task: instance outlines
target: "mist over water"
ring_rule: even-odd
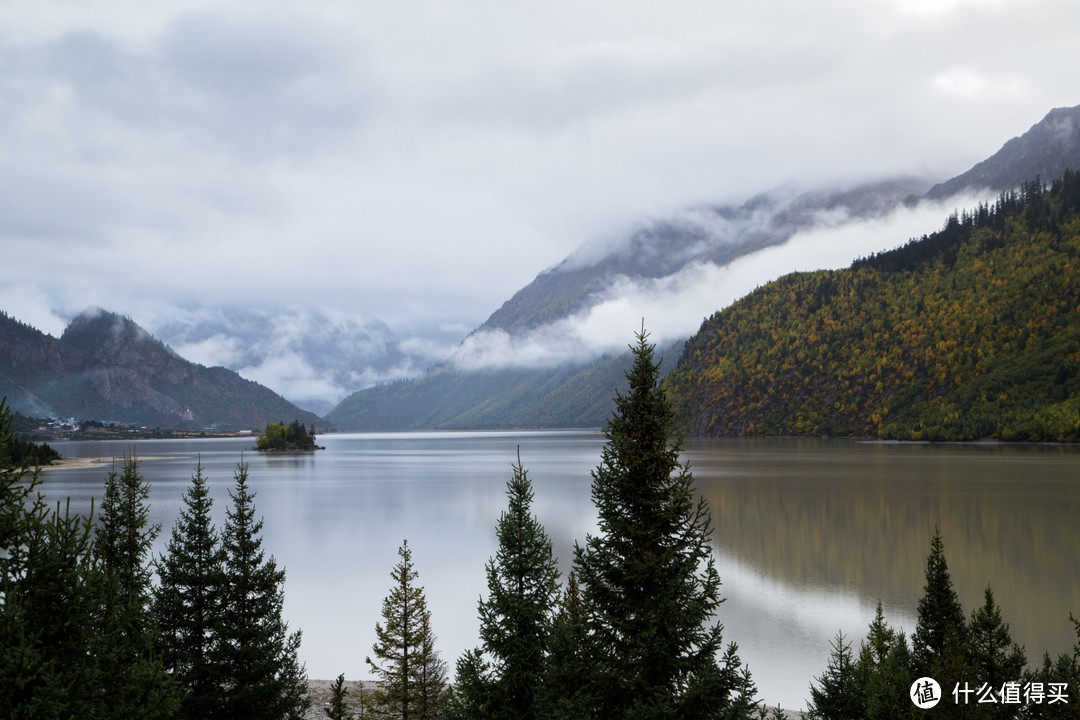
[[[710,503],[723,597],[718,618],[750,668],[762,699],[792,710],[804,707],[811,680],[824,671],[831,638],[841,629],[857,649],[880,598],[889,623],[912,631],[933,527],[940,527],[952,576],[967,614],[981,602],[983,588],[990,583],[1015,640],[1026,646],[1029,664],[1067,649],[1073,641],[1069,612],[1080,613],[1080,547],[1074,522],[1080,511],[1080,447],[1053,446],[882,444],[835,440],[691,440],[684,449],[699,491]],[[407,537],[430,605],[440,650],[451,665],[462,652],[478,644],[477,602],[486,589],[484,565],[497,549],[494,530],[518,448],[535,490],[534,511],[552,538],[564,577],[571,564],[573,544],[597,529],[589,473],[598,464],[604,436],[595,432],[481,432],[325,435],[318,439],[327,449],[311,455],[263,455],[250,451],[254,439],[113,443],[57,442],[63,456],[116,456],[134,450],[151,485],[152,520],[164,526],[154,552],[162,552],[199,456],[209,481],[217,525],[223,524],[235,467],[242,454],[248,464],[257,513],[265,517],[264,550],[286,569],[285,612],[291,628],[303,630],[301,654],[311,678],[362,678],[399,543]],[[43,491],[54,501],[71,496],[73,510],[88,511],[91,496],[100,496],[107,465],[95,468],[50,470],[43,473]]]

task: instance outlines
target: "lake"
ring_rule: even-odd
[[[713,512],[715,547],[725,600],[719,611],[726,641],[736,641],[765,701],[795,710],[805,706],[811,680],[824,671],[832,638],[841,629],[857,649],[880,599],[889,623],[912,631],[931,537],[940,527],[953,579],[967,614],[980,604],[989,582],[1015,639],[1026,646],[1029,662],[1069,649],[1074,637],[1068,613],[1080,614],[1080,449],[1072,446],[949,445],[870,443],[842,440],[689,440],[683,454]],[[407,537],[426,594],[440,648],[451,668],[461,652],[478,644],[477,602],[486,589],[484,565],[496,550],[495,523],[505,504],[505,488],[518,448],[535,490],[534,510],[553,540],[565,576],[574,545],[597,527],[589,487],[604,441],[600,432],[464,432],[321,435],[324,451],[306,455],[265,455],[252,451],[254,438],[54,443],[64,457],[117,457],[133,448],[151,485],[151,519],[164,527],[154,552],[162,551],[199,456],[210,484],[217,524],[222,525],[237,461],[246,460],[257,513],[265,517],[264,548],[286,569],[285,612],[291,628],[303,630],[301,654],[311,678],[363,678],[399,543]],[[88,511],[91,496],[100,497],[108,466],[52,470],[43,473],[43,490],[53,501],[70,497],[74,510]]]

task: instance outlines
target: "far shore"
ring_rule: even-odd
[[[75,470],[99,468],[110,468],[115,464],[122,464],[123,460],[121,456],[112,457],[106,456],[90,456],[84,457],[62,458],[40,468],[44,473],[53,470]],[[141,464],[145,461],[150,461],[184,459],[181,456],[153,456],[145,458],[136,455],[135,459]]]

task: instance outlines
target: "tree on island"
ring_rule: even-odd
[[[704,498],[695,501],[692,474],[679,460],[680,442],[671,443],[673,408],[662,387],[653,347],[643,327],[633,349],[634,363],[628,374],[628,395],[617,393],[600,464],[593,472],[592,494],[599,513],[599,535],[588,536],[584,547],[576,546],[574,564],[587,614],[589,654],[592,666],[592,716],[607,718],[711,718],[748,716],[753,707],[754,686],[731,644],[722,658],[722,627],[713,618],[721,602],[720,579],[710,545],[711,517]]]
[[[290,424],[278,423],[271,423],[267,425],[264,431],[257,439],[257,450],[264,451],[312,451],[317,449],[315,431],[313,426],[309,429],[305,428],[297,419]]]

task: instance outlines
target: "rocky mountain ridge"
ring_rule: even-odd
[[[296,407],[270,390],[223,367],[208,368],[187,361],[127,317],[93,308],[75,317],[58,340],[0,312],[0,395],[6,395],[10,406],[26,415],[120,421],[171,429],[249,429],[263,426],[268,422],[296,419],[325,428],[320,418]]]

